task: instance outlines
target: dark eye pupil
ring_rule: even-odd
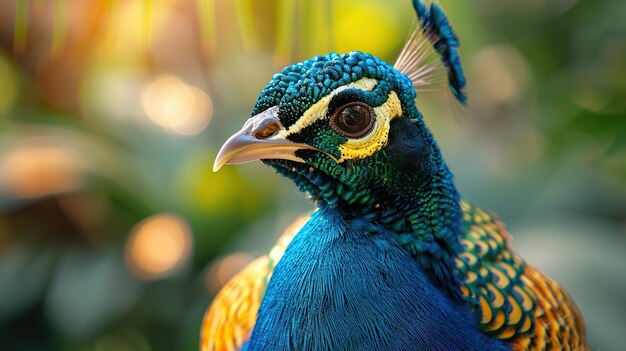
[[[351,138],[358,138],[364,136],[372,129],[374,122],[373,112],[369,106],[363,103],[355,102],[343,106],[332,116],[330,124],[332,128],[344,136]]]
[[[360,106],[356,105],[351,107],[350,107],[343,110],[341,118],[342,118],[347,126],[353,127],[358,125],[362,121],[364,117],[364,113],[368,113]]]

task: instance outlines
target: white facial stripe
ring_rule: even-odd
[[[270,139],[286,139],[289,135],[297,133],[314,123],[316,121],[327,117],[326,116],[328,111],[328,106],[333,97],[342,91],[347,89],[356,88],[365,91],[372,91],[379,81],[369,78],[362,78],[362,79],[344,86],[342,86],[334,90],[309,108],[297,121],[286,130],[282,130]]]

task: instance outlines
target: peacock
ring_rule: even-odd
[[[301,217],[288,228],[268,254],[253,261],[222,288],[204,317],[201,339],[201,350],[587,350],[583,321],[574,301],[562,287],[528,264],[509,247],[509,234],[495,216],[462,200],[436,142],[415,103],[416,95],[444,77],[445,88],[458,103],[466,102],[464,73],[459,58],[459,41],[440,5],[412,0],[419,23],[393,66],[370,54],[358,52],[320,56],[287,67],[275,75],[261,93],[245,126],[224,143],[214,163],[215,172],[224,165],[259,160],[290,180],[313,200],[317,208],[313,213]]]

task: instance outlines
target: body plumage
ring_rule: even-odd
[[[464,78],[457,51],[459,43],[439,5],[414,0],[413,4],[421,24],[394,67],[371,55],[359,52],[321,56],[284,68],[263,90],[245,127],[226,142],[216,160],[216,170],[225,163],[237,163],[260,159],[313,198],[319,209],[286,232],[269,255],[258,259],[232,280],[216,298],[206,316],[201,341],[203,350],[486,350],[585,349],[583,324],[575,305],[563,289],[519,258],[508,246],[508,235],[496,218],[462,201],[437,145],[414,102],[417,92],[437,72],[444,72],[452,95],[464,103]],[[424,64],[423,48],[432,48],[439,58],[440,65]]]

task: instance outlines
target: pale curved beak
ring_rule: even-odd
[[[261,159],[284,159],[304,163],[305,161],[295,155],[295,151],[304,149],[319,150],[306,144],[298,143],[294,143],[279,136],[285,133],[279,133],[285,130],[277,116],[278,106],[274,106],[248,119],[240,131],[231,136],[224,144],[221,148],[214,162],[213,171],[216,172],[225,164],[236,164],[248,162]]]

